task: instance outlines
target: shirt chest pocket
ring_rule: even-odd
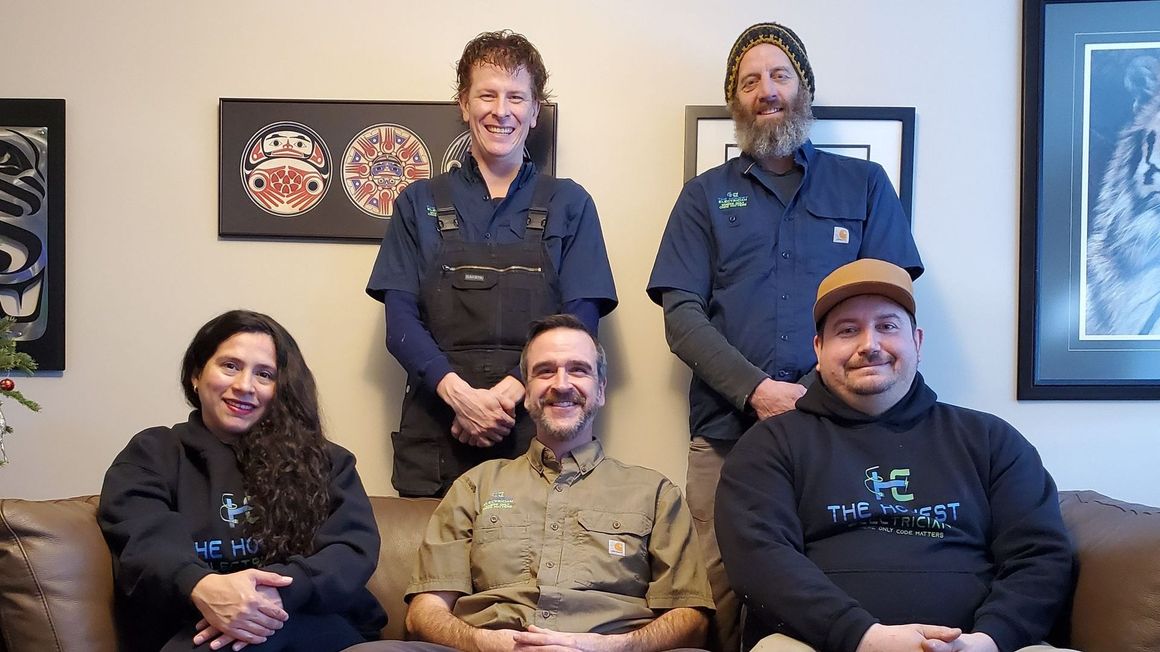
[[[841,195],[837,192],[810,196],[805,205],[806,213],[798,249],[809,254],[806,258],[808,267],[812,272],[825,276],[838,267],[858,258],[867,217],[866,196]]]
[[[482,513],[474,526],[471,555],[473,587],[479,591],[531,581],[531,544],[528,519],[525,514],[503,513]]]
[[[731,286],[735,281],[748,276],[767,276],[773,265],[773,251],[776,241],[776,216],[753,210],[728,209],[715,211],[711,217],[715,243],[714,286],[718,288]]]
[[[637,513],[610,512],[594,510],[583,510],[577,513],[576,544],[576,554],[573,563],[578,565],[576,576],[578,583],[588,588],[631,596],[644,597],[651,579],[651,570],[649,562],[648,544],[653,522],[650,517]]]

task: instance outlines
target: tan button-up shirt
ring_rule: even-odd
[[[560,460],[535,439],[526,454],[514,460],[493,460],[473,468],[455,482],[431,518],[406,597],[422,592],[449,591],[465,594],[456,601],[453,614],[474,627],[524,629],[531,624],[566,632],[618,633],[637,629],[654,619],[659,611],[680,607],[712,608],[713,602],[689,512],[678,487],[656,471],[606,458],[598,441],[583,444]]]

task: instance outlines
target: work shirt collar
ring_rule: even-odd
[[[772,192],[774,192],[773,185],[769,178],[771,173],[764,169],[756,159],[747,153],[743,153],[738,157],[744,162],[742,166],[744,175],[752,177]],[[802,168],[803,180],[808,173],[811,162],[815,159],[817,152],[811,141],[807,140],[803,145],[794,151],[794,163]]]
[[[579,476],[588,475],[605,457],[604,452],[598,440],[594,439],[574,449],[564,456],[563,460],[557,460],[553,452],[537,439],[533,439],[528,449],[527,456],[530,464],[540,475],[545,477],[558,475],[565,471],[578,472]]]
[[[508,191],[507,196],[511,196],[536,174],[536,167],[525,149],[521,167]],[[466,180],[471,183],[485,183],[477,161],[469,151],[467,158],[466,165],[462,166],[460,169]]]

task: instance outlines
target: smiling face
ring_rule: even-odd
[[[556,328],[537,335],[528,345],[525,356],[527,372],[525,406],[537,426],[537,438],[560,456],[560,443],[571,443],[567,450],[592,439],[593,418],[604,403],[605,382],[598,375],[598,354],[593,340],[586,332],[569,328]]]
[[[267,333],[239,332],[223,341],[202,368],[190,379],[199,400],[203,420],[207,428],[220,439],[228,442],[249,431],[264,415],[275,395],[277,378],[276,348],[273,339]]]
[[[800,90],[800,80],[788,56],[778,47],[769,43],[758,43],[745,52],[738,66],[738,80],[735,101],[757,117],[759,122],[784,120],[786,108],[792,105]]]
[[[827,388],[849,405],[866,414],[877,415],[896,404],[909,390],[917,371],[923,334],[922,330],[914,327],[906,310],[887,298],[877,295],[858,295],[839,303],[825,316],[822,331],[813,340],[818,362],[818,371]]]
[[[525,143],[529,132],[536,124],[540,107],[532,89],[532,79],[526,68],[520,66],[513,74],[493,64],[481,63],[473,66],[470,86],[460,100],[461,114],[471,133],[471,152],[478,162],[489,166],[504,165],[518,165],[522,162]]]
[[[745,52],[738,66],[738,80],[736,93],[730,105],[739,143],[743,151],[760,159],[772,156],[782,157],[789,156],[806,141],[813,120],[809,91],[802,89],[799,77],[787,55],[777,46],[767,43],[759,43]]]

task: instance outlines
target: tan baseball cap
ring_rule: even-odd
[[[820,284],[813,310],[814,323],[820,322],[825,315],[838,304],[851,297],[862,295],[879,295],[884,296],[897,303],[914,315],[916,311],[911,276],[906,270],[892,263],[876,259],[864,258],[844,265],[830,273]]]

